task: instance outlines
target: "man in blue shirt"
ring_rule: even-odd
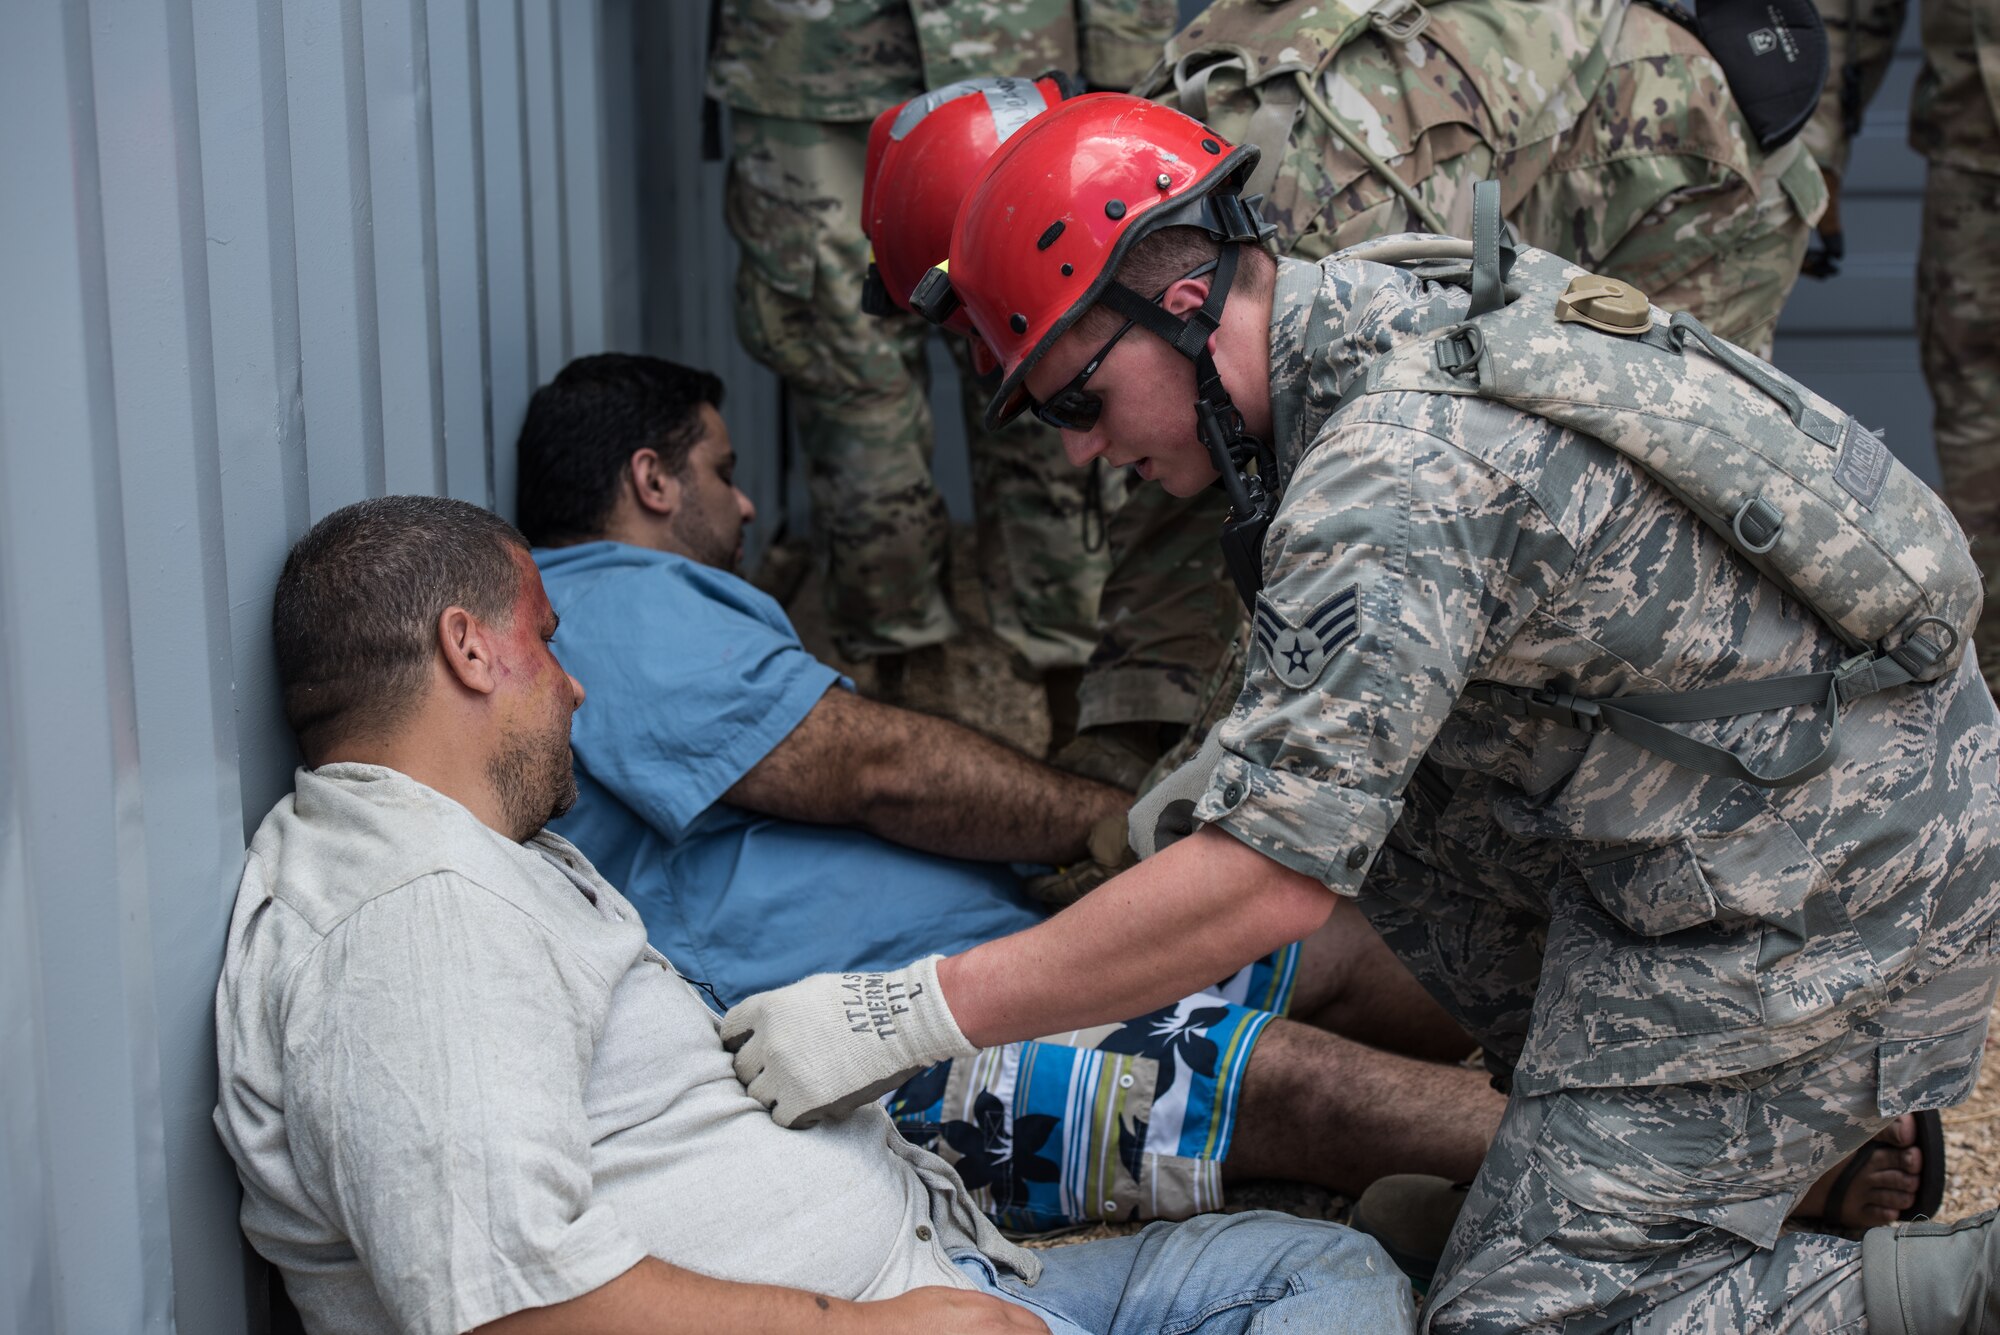
[[[573,725],[580,802],[557,826],[641,910],[653,943],[726,1005],[817,972],[895,968],[922,954],[954,953],[1032,925],[1043,913],[1021,893],[1016,866],[1079,860],[1093,824],[1123,812],[1131,794],[1050,767],[960,725],[871,701],[805,650],[780,606],[734,574],[753,506],[733,484],[734,461],[714,376],[651,358],[610,354],[577,360],[534,396],[519,442],[519,516],[560,622],[558,651],[594,703]],[[1429,1172],[1464,1181],[1476,1170],[1503,1105],[1481,1074],[1443,1063],[1473,1046],[1344,903],[1323,930],[1201,993],[1128,1022],[985,1051],[916,1076],[886,1100],[906,1135],[952,1159],[985,1208],[1004,1223],[1029,1229],[1089,1218],[1179,1217],[1220,1206],[1226,1180],[1286,1177],[1353,1194],[1384,1173]]]

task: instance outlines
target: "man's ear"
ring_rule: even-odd
[[[438,626],[438,647],[446,669],[464,689],[481,694],[491,694],[498,686],[498,677],[494,656],[495,645],[487,627],[464,608],[451,605],[440,616]]]
[[[628,461],[626,477],[640,511],[644,514],[667,518],[679,509],[681,485],[675,470],[669,468],[656,450],[646,447],[634,452]]]
[[[1163,292],[1160,304],[1170,313],[1179,316],[1185,316],[1198,309],[1206,302],[1210,291],[1211,277],[1205,274],[1199,277],[1184,278],[1177,280]]]

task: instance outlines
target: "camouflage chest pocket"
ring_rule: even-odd
[[[1882,976],[1823,869],[1789,824],[1767,809],[1727,834],[1683,837],[1661,846],[1576,863],[1591,900],[1609,919],[1599,919],[1602,954],[1583,968],[1602,975],[1584,988],[1583,1019],[1591,1043],[1612,1045],[1735,1030],[1798,1031],[1853,1005],[1858,995],[1881,988]]]

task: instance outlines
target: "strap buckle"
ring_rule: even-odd
[[[1508,717],[1546,720],[1588,735],[1606,728],[1597,701],[1547,688],[1527,688],[1497,684],[1476,683],[1472,693]]]
[[[1604,726],[1598,705],[1595,701],[1543,688],[1520,697],[1526,717],[1544,720],[1587,734],[1595,733]]]
[[[1840,663],[1833,671],[1834,686],[1840,703],[1847,704],[1882,689],[1882,683],[1878,680],[1879,666],[1883,660],[1883,656],[1871,650],[1850,657]]]
[[[1438,367],[1447,374],[1460,378],[1477,378],[1478,364],[1484,349],[1484,339],[1479,329],[1469,324],[1448,331],[1434,343]]]
[[[1957,628],[1940,617],[1926,616],[1917,621],[1904,641],[1897,647],[1888,651],[1886,655],[1918,681],[1928,681],[1935,677],[1944,662],[1957,647],[1959,639]],[[1934,642],[1931,637],[1923,633],[1931,625],[1942,631],[1942,644]]]
[[[942,325],[962,304],[950,280],[947,267],[940,265],[927,270],[909,296],[910,308],[933,324]]]
[[[1264,221],[1261,212],[1264,196],[1258,195],[1247,199],[1239,194],[1218,192],[1201,197],[1196,211],[1219,241],[1258,245],[1276,232],[1275,224]]]
[[[1416,0],[1379,0],[1370,10],[1369,19],[1371,26],[1387,40],[1400,43],[1413,40],[1427,29],[1432,15]]]

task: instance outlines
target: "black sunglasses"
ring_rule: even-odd
[[[1045,402],[1031,401],[1031,410],[1038,419],[1056,429],[1080,432],[1089,430],[1099,417],[1102,407],[1102,397],[1083,388],[1119,340],[1135,326],[1135,320],[1127,319],[1089,359],[1074,377]]]
[[[1101,396],[1084,388],[1085,383],[1099,368],[1114,346],[1137,322],[1128,318],[1086,362],[1074,377],[1045,401],[1030,400],[1030,409],[1038,419],[1056,429],[1083,432],[1093,427],[1103,409]],[[1175,281],[1202,276],[1215,270],[1217,262],[1209,260]],[[1155,304],[1165,295],[1165,288],[1151,299]]]

